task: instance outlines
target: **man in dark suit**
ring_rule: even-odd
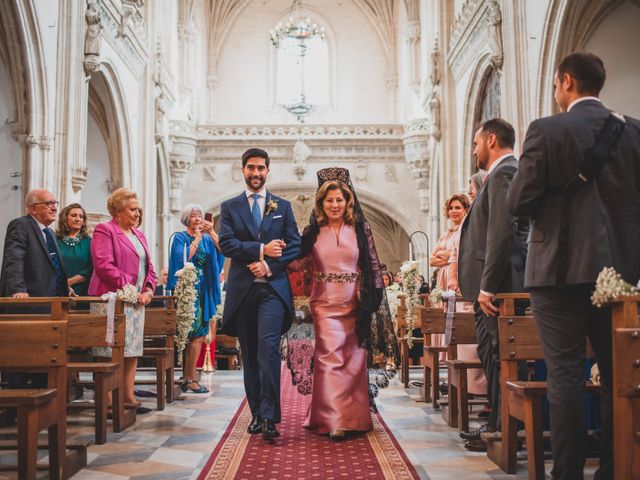
[[[636,284],[640,275],[640,121],[628,117],[620,138],[593,181],[585,184],[572,195],[564,194],[565,186],[574,179],[588,149],[593,146],[610,113],[597,97],[604,84],[606,75],[603,63],[597,56],[587,53],[574,53],[561,60],[554,78],[555,99],[563,113],[533,121],[528,129],[518,172],[513,181],[508,198],[511,212],[518,215],[530,214],[532,222],[524,284],[530,291],[533,311],[541,334],[548,373],[548,397],[550,405],[552,450],[554,460],[553,479],[583,479],[586,441],[585,412],[585,338],[590,339],[599,367],[602,385],[601,394],[602,453],[596,479],[614,479],[612,462],[611,345],[611,319],[609,310],[595,308],[589,300],[598,274],[604,267],[611,266],[627,281]]]
[[[29,191],[25,199],[28,214],[13,220],[8,225],[5,240],[2,269],[0,277],[0,296],[19,298],[64,296],[68,295],[67,277],[53,231],[48,226],[56,220],[58,203],[52,193],[43,189]]]
[[[293,309],[286,265],[296,258],[300,251],[300,238],[290,203],[270,193],[265,187],[270,161],[266,151],[252,147],[242,155],[243,172],[247,189],[238,196],[222,204],[219,243],[222,253],[231,259],[224,307],[222,327],[223,333],[239,337],[242,353],[245,390],[253,418],[247,430],[251,434],[261,433],[265,439],[271,439],[279,435],[275,425],[280,422],[280,336],[290,328]]]
[[[0,296],[17,298],[67,296],[69,292],[67,277],[59,250],[53,232],[48,226],[56,220],[58,203],[52,193],[43,189],[29,191],[25,198],[25,205],[29,214],[11,221],[7,227],[4,247],[2,268],[0,276]],[[31,387],[46,387],[47,383],[46,374],[11,374],[6,377],[12,387],[22,388]],[[12,308],[4,308],[5,313],[46,313],[50,310],[46,307]]]
[[[459,284],[465,300],[474,302],[478,343],[478,352],[488,383],[488,395],[491,411],[487,424],[479,430],[460,433],[467,441],[464,446],[471,451],[484,451],[487,447],[480,435],[483,431],[492,432],[500,429],[500,377],[498,343],[497,307],[493,303],[494,296],[499,293],[522,291],[526,250],[526,236],[528,232],[528,218],[516,218],[507,211],[506,197],[509,186],[518,167],[518,163],[513,154],[515,135],[513,127],[503,119],[492,119],[484,123],[474,135],[474,153],[478,168],[489,171],[484,184],[478,193],[462,226],[459,254]]]

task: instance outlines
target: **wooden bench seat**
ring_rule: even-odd
[[[95,409],[95,442],[100,445],[107,441],[107,427],[108,411],[111,407],[113,420],[112,427],[114,432],[120,432],[135,422],[135,410],[124,409],[124,377],[123,373],[124,363],[125,323],[124,307],[123,303],[117,299],[115,309],[112,355],[110,361],[95,361],[92,355],[85,356],[86,361],[74,361],[68,363],[69,374],[92,373],[95,389],[95,395],[94,402],[70,402],[66,405],[70,411],[89,409]],[[104,347],[109,346],[106,340],[107,328],[107,315],[95,314],[85,310],[70,310],[69,315],[69,348],[86,350],[95,347]],[[92,303],[106,303],[99,297],[75,297],[72,301],[72,305]],[[112,405],[109,405],[108,395],[111,391]]]
[[[174,379],[174,349],[177,313],[174,296],[154,296],[152,304],[159,306],[145,307],[145,319],[144,332],[145,344],[142,357],[153,359],[156,376],[155,382],[148,382],[136,381],[137,384],[156,383],[156,392],[157,410],[164,410],[167,402],[172,403],[179,395],[176,391]]]
[[[468,390],[468,370],[472,368],[482,368],[480,361],[462,361],[457,359],[457,345],[477,344],[475,313],[471,312],[456,312],[449,320],[445,319],[445,337],[449,331],[449,343],[447,347],[448,401],[447,408],[442,411],[444,420],[452,427],[456,427],[461,431],[469,431],[469,409],[471,405],[479,405],[487,402],[483,399],[472,400]]]
[[[432,345],[432,335],[437,334],[444,334],[446,326],[444,313],[442,308],[430,307],[420,307],[421,323],[421,332],[423,336],[423,356],[422,360],[423,382],[423,386],[422,397],[425,402],[431,402],[434,409],[439,409],[439,386],[440,352],[447,352],[447,347]]]
[[[68,299],[23,299],[1,298],[0,306],[6,306],[37,305],[51,310],[46,319],[24,320],[20,314],[0,314],[0,371],[5,372],[38,373],[47,373],[47,387],[38,389],[0,389],[0,406],[17,409],[17,446],[17,463],[18,479],[36,479],[37,469],[38,432],[47,428],[50,478],[62,480],[66,475],[66,410],[65,406],[67,369],[66,363]]]
[[[0,392],[0,407],[32,406],[38,406],[52,401],[56,395],[56,389],[2,389]]]

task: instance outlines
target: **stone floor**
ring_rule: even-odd
[[[195,479],[236,411],[243,397],[242,373],[238,371],[219,371],[212,374],[203,374],[202,383],[212,391],[205,395],[185,395],[162,411],[139,416],[136,424],[122,433],[109,433],[107,444],[89,446],[87,467],[74,476],[72,480],[150,480]],[[415,388],[405,389],[395,379],[389,388],[381,392],[378,404],[383,417],[422,479],[463,479],[467,480],[486,479],[528,479],[525,465],[521,463],[517,475],[506,475],[483,454],[466,452],[456,431],[446,425],[439,414],[428,405],[416,401],[419,391]],[[77,417],[69,426],[69,435],[89,439],[94,437],[91,417]],[[0,464],[11,461],[12,454],[0,452]],[[585,478],[592,478],[595,462],[589,461]],[[142,398],[143,405],[155,408],[155,399]],[[0,471],[0,480],[16,478]],[[551,468],[548,461],[547,471]]]

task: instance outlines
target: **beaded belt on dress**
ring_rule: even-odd
[[[318,282],[339,283],[352,283],[356,282],[359,278],[360,274],[359,272],[345,273],[334,273],[314,272],[314,280]]]

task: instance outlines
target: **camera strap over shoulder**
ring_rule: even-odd
[[[584,158],[576,173],[565,187],[563,193],[566,198],[571,198],[585,185],[592,182],[610,157],[618,142],[624,129],[626,122],[623,116],[615,112],[611,112],[592,146],[584,152]]]
[[[597,136],[593,145],[584,152],[583,159],[575,174],[565,186],[562,195],[564,199],[560,220],[560,224],[558,257],[557,284],[565,284],[568,267],[568,254],[569,232],[568,221],[570,201],[580,189],[593,181],[611,156],[620,138],[626,124],[624,116],[611,111],[601,130]]]

